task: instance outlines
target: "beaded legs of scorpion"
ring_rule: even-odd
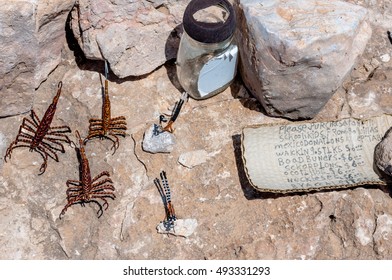
[[[50,126],[53,119],[61,92],[62,86],[61,80],[58,84],[58,88],[57,93],[52,102],[46,111],[41,121],[33,110],[31,110],[31,119],[25,117],[23,120],[16,138],[10,145],[5,154],[4,160],[7,161],[7,157],[11,158],[12,150],[19,147],[28,147],[32,151],[38,152],[42,157],[44,161],[40,168],[40,172],[39,175],[43,174],[46,170],[48,157],[52,158],[57,162],[59,161],[56,152],[64,153],[65,151],[63,146],[60,142],[70,143],[70,139],[64,134],[72,131],[68,126],[58,126],[52,127]]]
[[[177,219],[175,213],[174,208],[171,201],[171,193],[168,181],[166,176],[166,172],[163,170],[160,174],[162,185],[157,177],[154,181],[154,182],[158,190],[159,191],[164,204],[166,214],[165,219],[163,223],[165,227],[166,230],[169,231],[174,228],[174,223]]]
[[[162,129],[162,131],[166,131],[172,133],[173,133],[174,129],[172,127],[173,124],[176,120],[180,112],[183,105],[187,99],[188,95],[186,92],[183,92],[179,101],[177,102],[176,103],[173,109],[172,114],[168,122]],[[160,123],[165,122],[166,122],[166,120],[164,116],[162,114],[160,117]]]
[[[76,131],[76,136],[79,141],[79,148],[77,148],[80,161],[80,180],[69,180],[65,183],[68,187],[66,193],[68,202],[65,206],[60,214],[60,220],[62,215],[64,215],[67,209],[74,204],[80,203],[83,207],[85,202],[86,203],[92,202],[98,204],[99,208],[97,214],[99,219],[103,213],[102,209],[107,210],[108,206],[107,198],[115,200],[114,187],[108,171],[104,171],[92,179],[89,166],[89,162],[86,156],[84,146],[84,141],[82,140],[78,131]],[[103,205],[100,204],[97,199],[104,201]],[[99,181],[97,180],[105,176],[107,177]]]
[[[117,136],[126,136],[126,132],[127,126],[126,119],[123,115],[115,118],[111,118],[111,108],[108,90],[108,68],[107,61],[105,61],[105,84],[103,92],[104,97],[102,109],[102,119],[96,119],[94,118],[89,120],[90,123],[89,128],[89,133],[86,139],[87,142],[90,139],[95,137],[106,138],[112,141],[114,145],[110,148],[114,150],[113,155],[119,146],[119,140]]]

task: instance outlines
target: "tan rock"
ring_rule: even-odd
[[[176,47],[179,42],[176,26],[182,22],[182,14],[189,0],[185,1],[136,1],[132,2],[121,0],[79,0],[72,13],[72,30],[84,54],[88,59],[97,60],[102,60],[106,59],[109,63],[113,72],[120,78],[143,75],[149,73],[169,60],[176,57]]]
[[[346,3],[342,1],[308,1],[304,2],[292,1],[237,0],[238,28],[237,37],[241,58],[239,68],[245,84],[250,91],[261,103],[268,115],[296,119],[306,119],[313,118],[323,107],[331,97],[342,84],[344,79],[351,71],[358,58],[363,52],[372,32],[371,28],[366,19],[368,11],[362,7]]]
[[[76,0],[56,1],[43,0],[41,1],[26,1],[8,1],[0,6],[0,59],[1,63],[0,72],[0,86],[1,92],[0,96],[2,100],[0,104],[0,117],[13,115],[23,113],[31,109],[36,88],[45,80],[50,72],[59,64],[61,57],[61,51],[66,41],[64,25],[69,12]]]

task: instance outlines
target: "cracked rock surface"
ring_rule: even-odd
[[[59,163],[49,158],[46,172],[38,177],[42,157],[26,148],[15,149],[7,162],[0,160],[0,259],[274,259],[392,259],[392,197],[389,187],[373,186],[320,192],[287,194],[257,193],[246,181],[240,154],[240,134],[244,126],[266,123],[279,123],[286,120],[267,117],[263,112],[259,103],[247,92],[239,78],[224,92],[210,99],[199,101],[189,99],[174,124],[176,144],[169,154],[143,152],[142,144],[144,132],[159,120],[159,115],[171,108],[181,95],[175,73],[175,64],[167,63],[144,77],[119,79],[111,72],[109,76],[109,92],[113,117],[126,116],[128,136],[120,139],[120,145],[114,156],[110,149],[112,142],[97,138],[89,141],[86,146],[92,177],[105,170],[109,171],[115,187],[116,200],[109,200],[109,207],[98,220],[97,214],[98,208],[96,204],[72,205],[60,221],[59,215],[66,202],[66,180],[79,180],[79,165],[75,150],[66,144],[64,154],[59,153]],[[370,21],[374,32],[364,53],[354,70],[320,113],[316,115],[315,120],[338,119],[352,116],[366,118],[376,114],[391,113],[392,96],[387,82],[392,70],[392,62],[380,57],[386,54],[392,55],[392,45],[388,39],[384,16],[383,22]],[[86,137],[90,118],[100,118],[102,100],[101,89],[103,62],[77,61],[67,45],[63,45],[61,63],[36,90],[33,107],[40,119],[56,92],[58,81],[63,80],[63,89],[52,125],[69,125],[73,131],[70,137],[75,142],[74,130]],[[192,219],[198,225],[187,238],[159,233],[156,228],[166,215],[159,192],[153,182],[162,170],[166,171],[172,193],[172,201],[178,219]],[[3,157],[8,146],[15,138],[22,120],[27,114],[0,119],[0,152]],[[381,5],[371,6],[375,16],[392,10],[392,4],[380,1]],[[184,166],[178,161],[183,158],[191,168]],[[360,4],[365,1],[348,1]]]

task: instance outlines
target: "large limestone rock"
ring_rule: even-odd
[[[241,62],[240,69],[244,81],[249,90],[257,97],[269,115],[285,117],[293,119],[313,118],[323,107],[339,87],[355,63],[358,56],[363,52],[367,42],[371,35],[371,29],[366,21],[367,10],[359,6],[339,1],[314,0],[298,1],[244,0],[237,0],[238,28],[237,38],[240,45]]]
[[[36,2],[35,27],[35,35],[39,48],[35,52],[36,58],[37,60],[35,72],[35,88],[37,88],[58,65],[61,60],[61,52],[66,42],[65,26],[66,24],[67,18],[76,0],[63,0],[59,1],[47,0],[32,1]]]
[[[0,107],[0,117],[13,115],[25,112],[31,109],[35,90],[47,77],[50,72],[59,64],[61,56],[61,50],[65,42],[65,24],[67,16],[73,5],[76,0],[54,1],[44,0],[36,1],[28,0],[24,1],[20,0],[16,1],[5,1],[0,7],[0,96],[1,100]]]
[[[72,12],[72,30],[86,58],[94,60],[107,60],[113,72],[120,78],[128,76],[139,76],[149,73],[169,60],[176,57],[177,45],[179,40],[175,29],[182,21],[183,12],[189,1],[169,1],[165,0],[155,1],[140,0],[136,1],[114,0],[79,0]]]
[[[34,94],[34,72],[36,65],[36,58],[37,42],[34,36],[35,25],[34,16],[34,5],[26,1],[18,1],[20,2],[3,3],[0,8],[0,95],[1,99],[0,112],[0,116],[7,116],[27,111],[31,106]]]

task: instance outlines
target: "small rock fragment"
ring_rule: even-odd
[[[173,149],[175,144],[175,138],[173,134],[168,132],[160,132],[159,134],[155,135],[154,136],[154,131],[156,124],[153,124],[145,133],[144,135],[142,147],[144,151],[152,153],[169,153],[174,150]]]
[[[192,151],[184,153],[179,156],[178,162],[182,165],[188,168],[193,168],[193,167],[204,163],[207,161],[208,155],[207,151],[203,150],[194,150],[196,151]]]
[[[392,177],[392,127],[386,134],[382,140],[375,148],[375,155],[374,157],[375,161],[375,165],[383,172],[388,175]]]
[[[385,54],[380,56],[381,61],[385,63],[389,62],[391,58],[389,54]]]
[[[157,232],[163,234],[171,234],[176,236],[189,237],[195,230],[198,225],[198,224],[196,219],[177,219],[174,223],[174,227],[167,230],[167,229],[162,221],[157,226]]]

